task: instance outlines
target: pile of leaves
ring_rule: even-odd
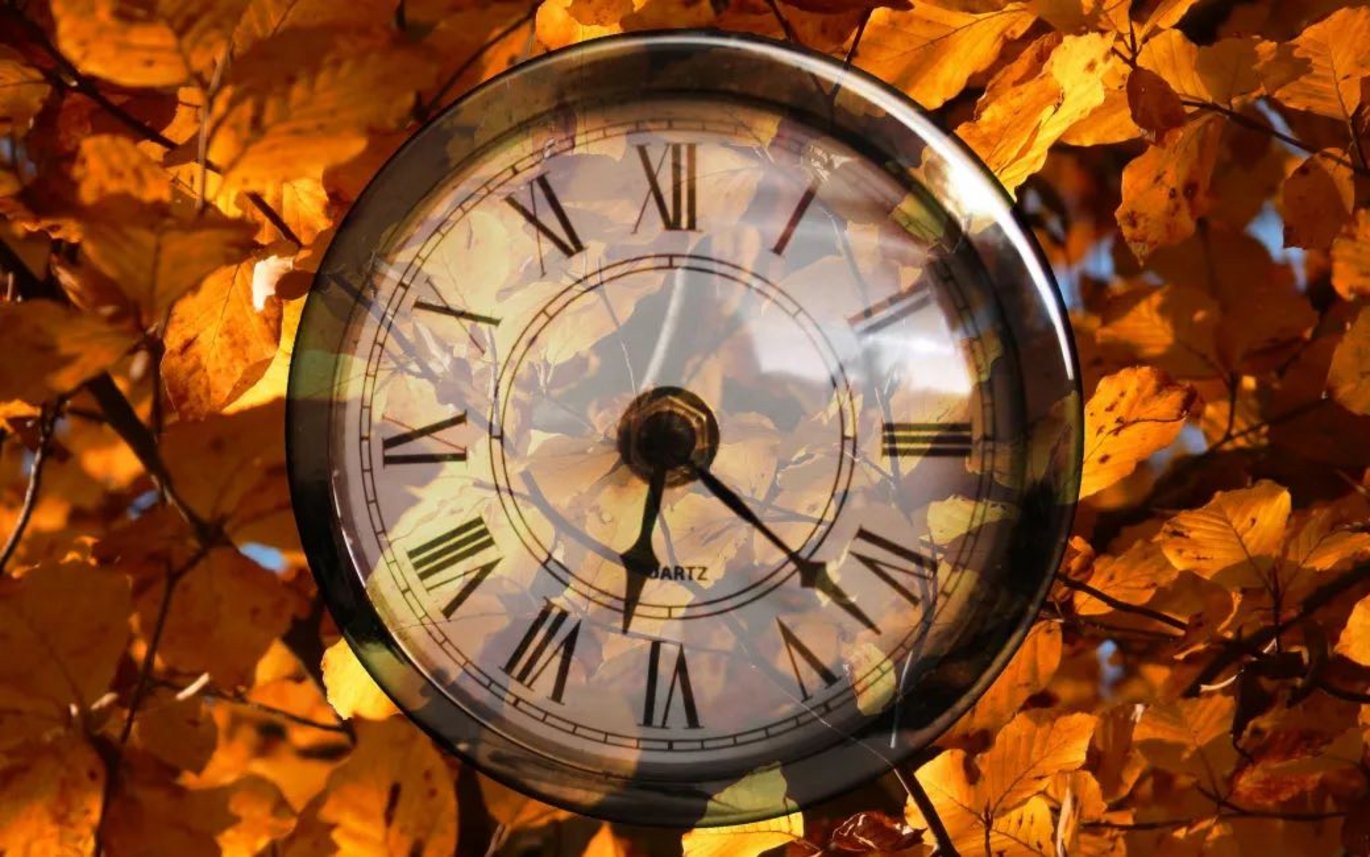
[[[747,855],[778,848],[793,854],[1370,854],[1370,845],[1370,283],[1370,6],[1338,0],[543,0],[8,0],[0,6],[0,291],[0,852],[11,854],[445,855],[494,853]],[[304,294],[335,225],[374,171],[416,125],[481,80],[549,49],[619,31],[685,26],[723,27],[793,41],[856,64],[911,95],[962,136],[1015,194],[1069,294],[1088,403],[1083,499],[1066,564],[1031,636],[993,688],[935,748],[866,790],[772,823],[676,833],[609,827],[525,800],[438,752],[373,687],[321,608],[293,530],[283,464],[283,385]]]

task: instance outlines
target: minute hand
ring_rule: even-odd
[[[879,628],[870,618],[828,574],[826,564],[808,559],[797,554],[766,525],[751,509],[741,497],[716,478],[709,470],[694,465],[694,473],[707,489],[712,493],[740,518],[749,523],[774,545],[798,568],[801,585],[810,588],[815,588],[829,597],[834,603],[871,630],[878,632]]]

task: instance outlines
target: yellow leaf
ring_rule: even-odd
[[[1146,541],[1136,541],[1120,556],[1101,556],[1096,559],[1088,582],[1091,587],[1127,604],[1143,605],[1150,601],[1158,589],[1173,581],[1178,572],[1156,544]],[[1077,591],[1074,596],[1075,609],[1082,615],[1095,615],[1109,612],[1114,608],[1085,592]]]
[[[230,34],[245,4],[245,0],[162,0],[133,4],[125,0],[54,0],[52,7],[58,47],[82,71],[126,86],[141,87],[171,86],[189,82],[198,75],[207,81],[215,62],[223,56]]]
[[[326,650],[322,662],[323,676],[329,702],[341,718],[358,717],[375,720],[385,719],[399,713],[389,697],[380,689],[360,662],[347,641],[340,639]]]
[[[194,772],[202,771],[213,755],[218,739],[218,730],[201,697],[195,694],[183,699],[177,699],[175,693],[166,689],[158,689],[146,698],[135,717],[132,736],[136,744],[163,761],[179,769]]]
[[[1370,295],[1370,210],[1362,209],[1356,215],[1355,219],[1346,225],[1332,245],[1332,282],[1337,292],[1347,300],[1362,296]]]
[[[1370,666],[1370,596],[1356,603],[1336,644],[1335,651],[1362,665]]]
[[[1141,461],[1175,441],[1197,404],[1197,394],[1192,387],[1174,382],[1160,370],[1150,367],[1132,367],[1103,378],[1085,408],[1084,464],[1080,496],[1087,497],[1108,487],[1131,473]]]
[[[0,580],[0,650],[5,653],[0,666],[0,751],[29,737],[66,724],[72,707],[85,712],[108,690],[128,641],[129,588],[121,577],[92,566],[72,562],[37,566],[18,579]]]
[[[684,857],[756,857],[766,851],[802,839],[804,832],[803,814],[796,809],[793,813],[764,821],[735,825],[696,828],[684,834],[682,844]],[[752,773],[724,789],[710,800],[705,812],[705,821],[788,804],[786,780],[777,768]]]
[[[1307,28],[1289,46],[1281,46],[1273,62],[1295,71],[1296,77],[1273,92],[1274,97],[1288,106],[1314,112],[1345,122],[1355,113],[1361,101],[1361,79],[1370,73],[1370,7],[1359,6],[1339,10]]]
[[[1127,83],[1132,71],[1125,60],[1116,55],[1109,55],[1101,75],[1105,91],[1104,101],[1096,108],[1074,124],[1061,138],[1061,142],[1068,145],[1085,146],[1105,145],[1135,139],[1143,133],[1133,119],[1127,92]]]
[[[956,129],[961,138],[976,151],[1010,192],[1044,165],[1049,148],[1077,122],[1103,103],[1105,96],[1102,73],[1112,45],[1112,37],[1096,33],[1079,36],[1067,36],[1054,48],[1040,72],[1032,73],[1030,67],[1017,67],[1011,71],[1017,82],[1011,83],[996,76],[978,106],[976,118]]]
[[[132,208],[122,205],[99,211],[94,219],[82,222],[82,250],[96,267],[112,278],[124,293],[141,311],[143,321],[148,324],[158,323],[173,303],[216,269],[242,259],[252,245],[252,237],[256,230],[252,224],[211,214],[200,216],[167,214],[155,206]]]
[[[1263,480],[1250,488],[1216,493],[1210,502],[1199,509],[1179,513],[1165,523],[1156,539],[1168,560],[1179,569],[1190,571],[1210,579],[1230,569],[1228,576],[1235,585],[1259,586],[1264,584],[1271,560],[1279,551],[1290,512],[1291,500],[1287,490],[1272,481]]]
[[[261,263],[244,262],[215,272],[173,306],[164,339],[166,350],[162,367],[168,396],[180,416],[187,419],[200,419],[225,408],[260,379],[275,357],[281,329],[281,302],[273,296],[265,297],[260,308],[254,304],[253,285],[254,272]]]
[[[988,524],[1015,517],[1017,513],[1015,508],[1009,504],[992,501],[979,502],[964,496],[956,495],[930,504],[927,513],[928,535],[934,543],[943,546]]]
[[[105,779],[105,765],[93,747],[83,738],[72,735],[50,742],[30,744],[13,753],[7,753],[0,765],[0,851],[8,855],[72,855],[92,853],[95,845],[95,829],[100,816]]]
[[[874,10],[867,24],[857,57],[858,65],[904,92],[927,109],[936,109],[963,90],[972,75],[986,68],[997,59],[1006,42],[1023,35],[1035,18],[1022,3],[1009,3],[994,11],[977,14],[920,2],[909,9],[879,8]]]
[[[37,405],[76,388],[90,378],[108,369],[134,344],[136,337],[133,333],[112,326],[96,315],[84,313],[53,301],[33,300],[20,303],[0,303],[0,338],[10,359],[0,361],[0,402],[15,400]]]
[[[606,823],[601,825],[598,831],[586,845],[581,857],[629,857],[629,851],[627,846],[615,836],[611,827]]]
[[[1361,308],[1334,352],[1328,375],[1328,388],[1335,400],[1352,412],[1370,416],[1370,309]]]
[[[40,71],[24,61],[21,54],[7,46],[0,46],[0,135],[23,135],[32,120],[38,113],[50,92],[51,88]]]
[[[332,838],[344,855],[385,857],[398,854],[414,857],[448,857],[455,852],[458,811],[451,772],[428,738],[404,718],[393,718],[383,721],[357,721],[357,745],[348,758],[332,773],[318,817],[334,826]]]
[[[1203,116],[1188,123],[1130,162],[1122,173],[1122,202],[1116,213],[1118,223],[1135,256],[1142,261],[1156,248],[1180,242],[1194,233],[1198,219],[1210,206],[1209,187],[1217,157],[1223,122],[1218,116]]]
[[[211,114],[208,157],[223,168],[226,189],[277,191],[280,182],[321,175],[322,169],[345,161],[365,149],[368,133],[401,126],[407,121],[414,93],[431,83],[432,68],[417,50],[392,42],[388,35],[343,31],[288,30],[261,41],[235,60]],[[283,69],[290,69],[286,86],[281,83]]]

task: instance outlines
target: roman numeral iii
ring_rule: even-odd
[[[700,728],[700,722],[683,647],[654,639],[650,646],[649,661],[645,689],[645,698],[642,723],[644,727],[669,728],[673,706],[678,701],[687,728]],[[670,663],[668,647],[675,652],[674,662]]]
[[[884,423],[882,435],[882,453],[886,458],[909,457],[967,457],[971,454],[973,438],[971,424],[962,422],[945,423]]]
[[[581,623],[578,619],[564,634],[559,634],[569,616],[565,610],[547,601],[502,668],[503,672],[529,689],[535,689],[540,678],[550,665],[556,665],[549,697],[553,702],[562,703],[568,674],[573,659]]]
[[[467,461],[467,452],[465,448],[442,452],[408,453],[399,450],[407,444],[449,428],[465,424],[467,420],[466,412],[462,412],[454,416],[429,425],[383,439],[382,444],[382,459],[384,465],[424,463],[461,462]]]
[[[636,149],[649,185],[649,199],[654,202],[665,230],[695,230],[697,225],[697,143],[673,143],[668,145],[662,157],[654,164],[646,144],[637,144]],[[669,182],[669,187],[663,188],[662,166],[666,166],[665,180]]]

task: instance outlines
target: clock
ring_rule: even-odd
[[[294,508],[309,562],[340,629],[381,687],[431,736],[493,778],[557,805],[602,818],[666,825],[736,824],[795,810],[871,780],[932,741],[991,683],[1035,619],[1068,535],[1079,480],[1081,423],[1077,373],[1063,304],[1039,251],[998,184],[970,153],[895,90],[825,57],[751,37],[681,30],[597,40],[520,65],[480,87],[416,132],[378,173],[342,223],[318,270],[301,322],[289,382],[288,451]]]

